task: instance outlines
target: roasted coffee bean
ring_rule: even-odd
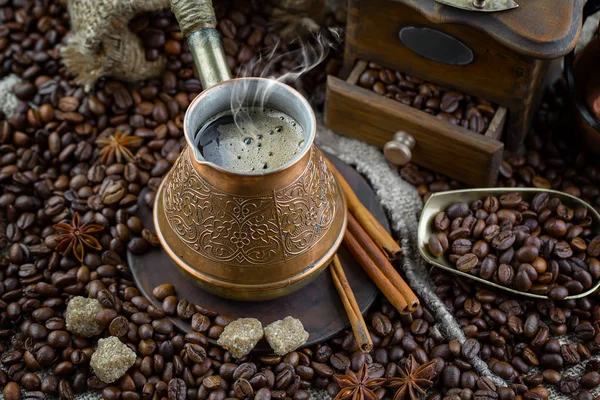
[[[550,369],[547,369],[542,372],[543,377],[545,381],[551,384],[556,384],[561,380],[561,376],[560,373],[554,370]]]
[[[469,360],[478,355],[479,352],[481,348],[480,344],[476,339],[470,338],[463,343],[462,348],[462,355],[465,359]]]
[[[470,252],[473,246],[473,245],[469,240],[465,239],[457,239],[459,240],[455,240],[452,244],[452,252],[461,256],[462,256]]]
[[[499,198],[500,205],[501,207],[510,208],[514,208],[521,203],[522,199],[520,194],[515,192],[511,193],[502,194]]]
[[[246,379],[250,379],[256,372],[256,368],[255,364],[246,362],[239,365],[233,374],[233,379],[236,380],[242,378]]]
[[[182,379],[176,378],[170,380],[168,384],[168,400],[186,400],[187,390],[185,382]]]
[[[579,390],[579,377],[565,377],[558,383],[558,387],[561,393],[566,394],[571,394]]]
[[[597,235],[590,241],[587,247],[587,253],[592,257],[600,257],[600,235]]]
[[[554,287],[548,292],[548,296],[554,300],[561,300],[567,297],[569,293],[569,291],[563,286],[558,285]]]
[[[436,229],[437,230],[441,232],[445,231],[449,228],[450,224],[450,220],[446,214],[445,212],[440,212],[435,216],[434,221],[434,225]]]
[[[193,362],[198,363],[202,363],[207,359],[207,355],[205,349],[201,346],[197,344],[189,343],[187,344],[186,345],[186,354],[189,359]]]
[[[532,283],[530,275],[525,271],[521,271],[516,274],[515,279],[515,289],[523,291],[527,291],[532,287]]]
[[[502,251],[506,250],[512,246],[515,241],[514,233],[510,230],[506,230],[501,232],[493,238],[491,243],[493,248],[497,250]]]
[[[371,88],[374,84],[378,78],[379,73],[375,70],[366,70],[366,71],[362,73],[359,79],[359,85],[364,87],[367,88]]]
[[[170,315],[175,315],[177,310],[177,305],[178,301],[176,297],[172,295],[169,295],[163,299],[162,306],[162,308],[165,314]]]
[[[381,314],[375,314],[372,319],[371,323],[376,334],[380,336],[385,336],[390,333],[392,329],[392,325],[388,318]]]
[[[21,398],[21,394],[20,390],[21,390],[18,384],[14,382],[8,382],[5,387],[4,385],[3,393],[4,399],[9,400],[18,400]]]
[[[60,398],[66,400],[73,400],[74,398],[74,393],[71,386],[68,381],[63,379],[64,380],[60,380],[58,387],[58,393]]]
[[[152,321],[152,326],[155,331],[155,332],[166,335],[170,334],[173,330],[173,323],[169,320],[165,318],[161,318],[163,319],[159,319]]]
[[[269,389],[265,388],[260,388],[256,393],[254,397],[255,400],[271,400],[271,392]]]
[[[558,354],[545,353],[540,356],[540,365],[543,367],[556,370],[561,370],[563,366],[563,358]]]
[[[155,287],[152,291],[152,296],[156,297],[157,300],[163,300],[168,296],[174,296],[175,294],[175,288],[172,284],[168,283]]]
[[[467,253],[459,258],[456,263],[456,265],[457,269],[463,272],[469,272],[474,268],[475,268],[477,264],[479,261],[476,255],[472,253]]]
[[[599,384],[600,386],[600,373],[599,373],[595,371],[592,371],[585,374],[581,377],[580,383],[584,388],[591,389],[596,388]]]
[[[341,353],[336,353],[331,356],[329,361],[334,368],[340,371],[345,371],[350,365],[350,360],[345,354]]]
[[[458,386],[460,379],[461,373],[457,366],[449,365],[444,368],[442,372],[442,379],[444,386],[450,388]]]
[[[119,337],[124,337],[127,333],[129,329],[129,323],[125,317],[119,316],[112,320],[109,326],[109,330],[111,335]]]
[[[580,361],[580,357],[577,351],[576,347],[570,344],[563,344],[561,347],[561,354],[565,363],[568,364],[578,364]]]
[[[199,332],[205,332],[209,329],[210,325],[210,321],[208,317],[199,313],[195,313],[192,317],[191,326],[194,331]]]
[[[502,378],[506,380],[512,380],[518,375],[512,366],[512,365],[502,361],[498,361],[491,365],[492,371]]]
[[[430,252],[433,256],[438,257],[442,256],[444,254],[444,250],[442,245],[437,235],[431,235],[428,242],[428,248]]]
[[[451,220],[458,218],[463,218],[469,215],[469,207],[467,203],[462,202],[460,203],[456,203],[448,207],[446,211],[446,213]]]

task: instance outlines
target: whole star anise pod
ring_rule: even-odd
[[[386,380],[382,378],[369,378],[368,373],[367,365],[365,362],[361,367],[357,374],[349,369],[346,370],[346,375],[335,375],[334,379],[341,389],[335,398],[335,400],[377,400],[377,397],[372,389],[382,385]]]
[[[111,164],[115,162],[133,162],[135,158],[131,150],[141,146],[143,140],[141,137],[131,136],[129,132],[124,132],[117,130],[110,136],[97,138],[95,142],[100,149],[100,162],[104,164]]]
[[[424,389],[434,384],[431,380],[435,377],[436,373],[434,360],[421,365],[417,362],[411,354],[408,357],[404,368],[400,367],[398,369],[400,376],[388,379],[388,385],[393,388],[398,388],[394,396],[394,400],[416,400],[426,393]]]
[[[95,224],[89,222],[81,225],[79,213],[75,213],[70,224],[65,222],[56,223],[53,227],[60,233],[55,237],[58,243],[56,250],[63,253],[63,255],[67,255],[72,251],[77,260],[83,263],[84,255],[84,251],[86,246],[96,250],[103,249],[97,239],[90,234],[101,231],[104,229],[101,225]]]

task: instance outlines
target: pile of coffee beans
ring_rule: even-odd
[[[485,133],[495,113],[497,107],[493,104],[477,97],[470,96],[460,92],[448,89],[401,72],[384,68],[374,63],[369,63],[367,68],[359,77],[358,84],[379,94],[409,106],[416,108],[454,125],[459,125],[470,130],[481,134]]]
[[[448,260],[460,271],[521,291],[548,296],[556,301],[589,290],[600,277],[600,234],[594,233],[591,218],[586,207],[582,205],[571,207],[562,203],[560,199],[540,191],[528,203],[517,191],[475,201],[470,204],[463,202],[453,204],[437,214],[432,222],[437,233],[430,236],[428,243],[429,251],[437,258],[447,253]]]
[[[600,372],[600,363],[589,358],[600,350],[598,331],[594,326],[600,321],[600,307],[596,296],[558,302],[551,300],[535,300],[515,297],[509,293],[485,287],[470,280],[452,275],[442,270],[433,268],[430,275],[437,287],[437,293],[458,320],[467,338],[479,342],[478,355],[490,365],[493,372],[512,383],[512,388],[524,398],[547,398],[531,393],[534,386],[554,387],[556,391],[574,398],[581,389],[578,399],[595,399],[587,390],[595,389],[599,383],[595,373]],[[563,375],[563,370],[585,364],[586,373]],[[564,341],[565,335],[572,337],[571,341]]]

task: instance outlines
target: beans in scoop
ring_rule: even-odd
[[[574,207],[562,203],[559,198],[542,192],[537,194],[528,202],[515,192],[485,198],[471,203],[461,202],[453,204],[436,215],[433,222],[436,233],[431,235],[428,242],[428,248],[431,254],[437,257],[444,255],[458,270],[516,290],[547,296],[555,300],[560,300],[570,295],[575,295],[590,289],[600,277],[600,235],[595,232],[587,207],[581,205]]]

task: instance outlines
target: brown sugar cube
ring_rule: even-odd
[[[76,296],[69,301],[66,312],[66,324],[67,330],[78,336],[87,337],[98,335],[103,331],[104,327],[95,322],[95,317],[98,312],[103,310],[103,308],[99,301],[95,299]]]
[[[136,355],[128,346],[123,343],[114,335],[105,339],[100,339],[96,350],[91,357],[90,364],[95,375],[102,381],[106,383],[111,383],[121,378],[134,363],[136,359]]]
[[[301,321],[290,316],[289,316],[281,320],[273,322],[264,329],[265,337],[274,351],[278,355],[284,355],[295,350],[304,344],[308,340],[309,334],[305,331]]]
[[[218,340],[217,344],[229,351],[233,357],[240,358],[250,353],[250,352],[256,345],[263,336],[263,328],[261,322],[253,318],[240,318],[230,323],[225,327]]]

